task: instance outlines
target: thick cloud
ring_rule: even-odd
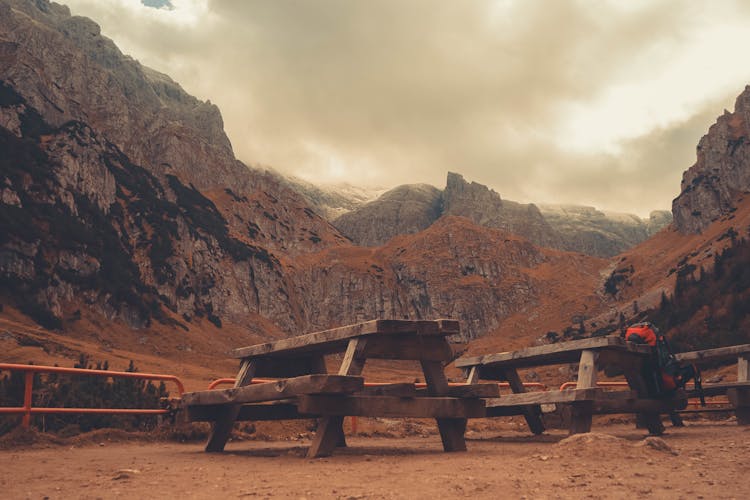
[[[695,143],[750,79],[750,68],[731,56],[750,41],[750,10],[734,2],[644,1],[381,0],[362,2],[347,0],[294,1],[290,0],[171,0],[172,10],[147,8],[137,0],[69,0],[73,12],[94,18],[122,49],[145,64],[171,75],[193,94],[220,105],[237,156],[250,164],[263,164],[316,182],[345,180],[353,184],[388,186],[410,182],[430,182],[441,188],[448,169],[495,188],[503,197],[524,201],[594,204],[601,208],[647,214],[650,209],[667,208],[678,193],[680,175],[694,160]]]

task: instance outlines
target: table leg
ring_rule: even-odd
[[[436,418],[436,420],[443,445],[444,451],[448,452],[457,451],[467,451],[464,435],[467,423],[467,419],[463,418]],[[420,361],[427,386],[429,396],[443,396],[448,394],[449,385],[445,376],[442,363],[438,361]]]
[[[538,405],[529,405],[524,408],[524,417],[532,433],[536,435],[542,434],[545,430],[545,428],[541,418],[541,407]],[[526,390],[516,369],[512,368],[504,368],[502,371],[502,376],[509,384],[513,393],[525,393]]]
[[[318,422],[318,427],[307,454],[307,458],[313,458],[330,455],[337,446],[342,447],[346,446],[345,436],[343,430],[343,416],[330,416],[320,418]],[[362,373],[366,360],[365,355],[365,351],[367,340],[364,338],[355,338],[350,340],[343,360],[338,373],[340,375],[348,375],[357,376]]]
[[[597,367],[598,353],[592,350],[583,350],[579,363],[577,384],[575,389],[582,389],[595,388],[597,381]],[[570,434],[586,433],[590,432],[592,423],[593,401],[580,401],[571,404],[571,419]]]
[[[213,422],[210,434],[205,449],[206,452],[222,452],[231,434],[233,425],[236,420],[240,410],[241,405],[223,405],[219,411],[218,418]],[[243,360],[235,382],[234,387],[241,387],[250,383],[256,371],[256,362],[249,360]]]
[[[735,407],[736,418],[739,425],[750,425],[750,390],[746,389],[737,389],[727,392]],[[742,355],[738,357],[738,369],[737,382],[750,382],[750,355]]]

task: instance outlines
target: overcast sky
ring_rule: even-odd
[[[503,198],[524,202],[588,204],[603,209],[647,215],[651,209],[668,209],[678,192],[682,172],[694,163],[696,142],[750,81],[750,67],[743,53],[750,44],[750,5],[743,1],[571,0],[145,0],[151,7],[138,0],[64,0],[75,14],[92,17],[122,50],[144,64],[170,75],[191,94],[219,105],[237,157],[249,164],[271,166],[282,172],[319,183],[340,181],[362,186],[392,187],[404,183],[428,183],[443,188],[447,170],[496,189]]]

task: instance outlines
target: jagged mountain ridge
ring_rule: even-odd
[[[366,258],[362,267],[363,249],[353,246],[273,173],[248,169],[233,157],[216,108],[183,95],[177,85],[120,53],[91,20],[71,17],[66,8],[44,1],[0,0],[0,130],[4,155],[0,177],[0,277],[1,303],[19,308],[40,323],[74,334],[82,324],[121,324],[148,332],[168,330],[170,336],[259,324],[253,338],[294,334],[374,318],[460,317],[466,338],[481,336],[511,314],[541,300],[550,276],[532,277],[529,270],[553,268],[598,269],[602,262],[580,256],[575,259],[536,249],[531,243],[501,231],[481,228],[458,216]],[[215,111],[214,131],[197,131],[192,113],[199,109]],[[129,334],[103,334],[110,346],[121,344]]]
[[[425,185],[403,185],[388,191],[379,198],[335,219],[332,223],[357,244],[367,246],[379,246],[399,234],[412,234],[428,227],[443,215],[457,215],[466,217],[481,226],[502,229],[527,238],[537,245],[603,257],[613,256],[643,241],[671,222],[671,217],[667,211],[654,211],[648,221],[629,214],[605,213],[591,207],[568,205],[544,205],[524,204],[502,199],[498,193],[476,182],[467,182],[460,174],[448,172],[445,190]]]

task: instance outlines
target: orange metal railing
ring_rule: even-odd
[[[176,384],[180,397],[185,391],[184,385],[178,377],[171,375],[131,372],[122,372],[103,370],[92,370],[86,369],[31,365],[0,363],[0,370],[15,371],[24,371],[24,403],[22,407],[0,407],[0,414],[23,414],[22,427],[29,428],[32,414],[129,414],[152,415],[167,414],[171,410],[163,409],[133,409],[111,408],[58,408],[32,407],[32,397],[34,373],[50,373],[98,376],[117,378],[129,378],[147,380],[158,380],[172,382]]]

